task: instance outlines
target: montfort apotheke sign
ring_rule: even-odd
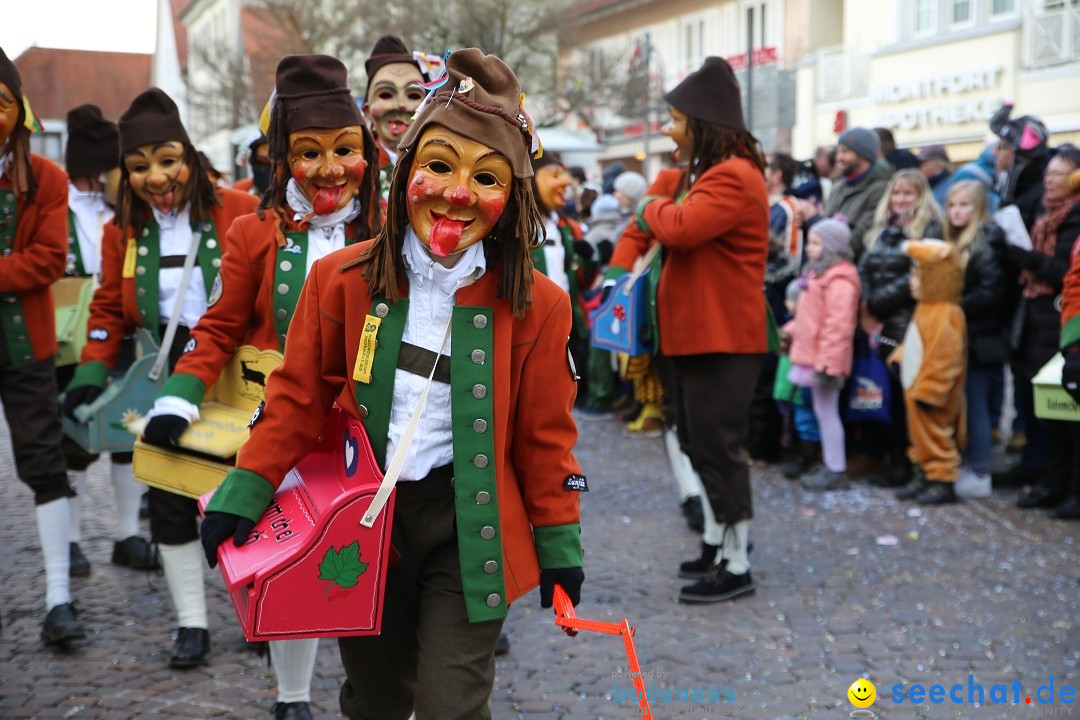
[[[1001,85],[1003,66],[996,65],[976,69],[951,72],[930,76],[907,78],[899,81],[877,84],[871,88],[871,97],[875,105],[881,109],[876,125],[904,130],[974,123],[984,124],[1001,104],[1001,100],[994,92]]]

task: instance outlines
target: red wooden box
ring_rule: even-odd
[[[362,424],[335,405],[316,446],[286,477],[267,511],[257,523],[247,544],[237,548],[230,540],[219,546],[219,565],[245,636],[250,641],[346,636],[375,635],[380,632],[394,502],[394,493],[370,530],[359,523],[381,483],[382,473],[375,461]],[[202,495],[198,504],[203,511],[214,493]]]

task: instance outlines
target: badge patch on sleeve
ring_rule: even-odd
[[[583,475],[573,474],[568,476],[564,481],[564,490],[582,492],[589,492],[589,490],[586,477]]]
[[[568,342],[567,347],[568,364],[571,377],[576,382],[580,381],[580,376],[577,371],[576,364]]]
[[[106,341],[109,337],[109,333],[106,329],[100,328],[91,328],[88,333],[88,339],[92,341]]]
[[[249,429],[252,428],[261,417],[261,415],[265,406],[265,399],[255,408],[252,417],[249,423]]]
[[[185,345],[183,351],[184,355],[195,350],[197,346],[197,342],[196,338],[192,337],[188,341]]]
[[[211,307],[217,303],[221,299],[223,292],[223,281],[220,273],[218,273],[214,280],[210,294],[207,301],[207,307]]]

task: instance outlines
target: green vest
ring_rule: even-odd
[[[577,271],[582,268],[574,247],[574,240],[572,230],[568,224],[560,224],[559,229],[565,256],[564,268],[568,278],[568,293],[571,299],[572,315],[572,330],[575,336],[583,339],[588,337],[589,330],[584,313],[578,301],[580,293]],[[546,256],[542,245],[531,250],[531,259],[535,268],[544,275],[549,277]]]
[[[35,362],[33,349],[26,326],[22,302],[16,294],[5,293],[0,295],[0,330],[3,331],[11,368],[27,368]],[[6,258],[13,254],[13,245],[17,221],[17,205],[14,191],[4,188],[0,193],[0,254]]]
[[[90,273],[86,272],[79,241],[75,215],[70,209],[68,213],[69,237],[69,241],[68,252],[66,258],[65,275],[77,277],[87,277]]]
[[[278,247],[275,262],[273,293],[274,303],[274,320],[279,342],[279,350],[283,352],[288,328],[306,278],[307,267],[308,237],[307,231],[286,232],[286,245]],[[346,246],[353,244],[356,240],[350,239],[346,228]]]
[[[159,308],[160,278],[160,229],[156,221],[151,219],[144,225],[135,242],[136,246],[135,268],[136,302],[142,325],[156,337],[160,327]],[[221,253],[217,228],[212,220],[208,219],[201,222],[192,221],[193,238],[199,242],[196,256],[199,269],[202,273],[206,291],[209,300],[221,263]]]
[[[454,483],[459,555],[465,602],[470,622],[505,618],[507,613],[495,469],[493,386],[493,313],[490,308],[457,305],[451,313],[451,416],[454,453]],[[358,409],[379,466],[385,467],[395,375],[409,306],[407,298],[390,305],[382,295],[372,299],[370,315],[382,319],[377,334],[377,349],[372,360],[370,383],[355,383],[355,395]]]

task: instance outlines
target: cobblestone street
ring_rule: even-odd
[[[1060,703],[1063,685],[1080,686],[1080,524],[1047,520],[1042,512],[1015,510],[1016,490],[999,492],[990,500],[921,510],[893,499],[891,492],[862,485],[829,495],[810,495],[771,468],[753,471],[756,517],[751,528],[756,595],[727,603],[695,607],[677,603],[677,564],[698,554],[698,537],[684,527],[661,440],[627,439],[615,421],[582,423],[578,453],[592,492],[581,495],[587,571],[580,617],[615,622],[626,616],[637,629],[635,643],[652,694],[668,688],[717,694],[725,700],[653,701],[653,717],[844,718],[853,710],[846,689],[860,675],[877,685],[876,717],[1023,718],[1080,716],[1080,705]],[[183,673],[166,668],[173,618],[164,578],[111,566],[111,493],[104,464],[94,465],[84,512],[83,550],[94,566],[90,578],[73,579],[73,590],[89,632],[89,638],[68,654],[52,652],[39,639],[44,588],[30,491],[15,476],[4,427],[0,491],[4,520],[0,530],[0,718],[266,718],[274,700],[272,672],[243,640],[217,571],[208,571],[212,652],[209,667]],[[615,637],[587,633],[565,638],[534,593],[512,607],[506,629],[512,641],[511,654],[500,657],[492,705],[494,718],[589,720],[638,717],[622,643]],[[322,641],[313,690],[315,717],[336,718],[341,673],[333,640]],[[893,686],[944,685],[945,703],[895,703]],[[1007,704],[991,702],[993,685],[1008,685]],[[986,689],[980,707],[969,702],[969,683]],[[1053,704],[1039,704],[1038,689],[1052,685]],[[962,704],[950,703],[949,688],[959,683]]]

